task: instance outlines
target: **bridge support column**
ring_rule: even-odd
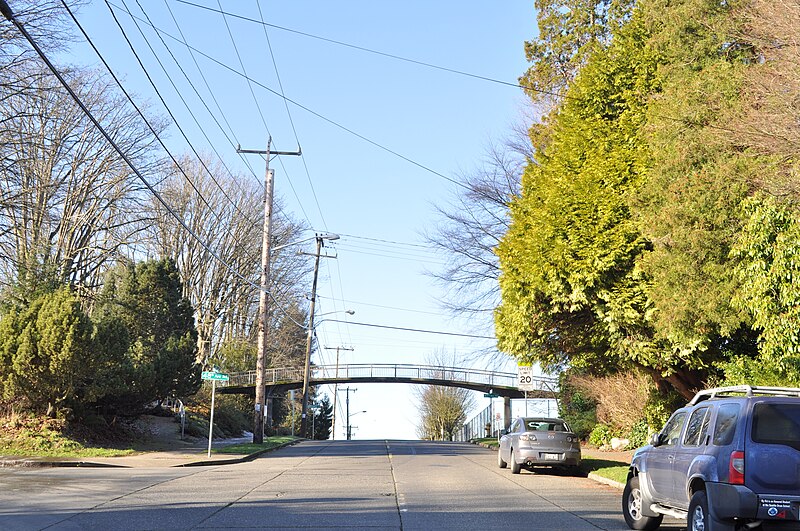
[[[511,408],[511,397],[503,397],[503,429],[509,426],[511,422],[512,409]]]

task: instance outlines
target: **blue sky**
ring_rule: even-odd
[[[436,301],[443,293],[424,272],[441,268],[442,258],[424,247],[421,233],[441,222],[433,207],[453,198],[457,187],[435,172],[451,179],[479,165],[489,142],[508,136],[511,124],[520,120],[526,100],[520,89],[377,55],[268,26],[269,47],[261,25],[171,0],[111,0],[118,18],[172,112],[199,151],[216,150],[231,168],[262,180],[264,163],[259,157],[239,158],[152,29],[139,23],[178,89],[172,86],[125,8],[177,38],[182,32],[189,44],[227,67],[195,54],[205,82],[183,44],[161,35],[232,141],[247,149],[263,149],[271,133],[275,149],[289,151],[301,146],[304,156],[272,161],[277,192],[290,212],[317,231],[343,235],[330,249],[339,257],[322,261],[317,315],[351,309],[357,313],[327,316],[357,322],[459,333],[483,333],[489,324],[449,318]],[[318,1],[271,2],[250,0],[221,2],[222,10],[312,35],[512,83],[527,69],[522,44],[535,36],[536,24],[533,1],[510,0],[496,3],[471,1]],[[317,329],[321,347],[347,346],[355,350],[341,352],[341,363],[424,363],[436,349],[464,355],[493,341],[368,328],[323,320]],[[417,407],[410,385],[362,384],[351,397],[351,411],[368,411],[353,419],[355,438],[416,438]],[[101,52],[140,100],[149,100],[155,113],[167,114],[125,42],[105,3],[93,0],[77,16]],[[98,63],[84,43],[72,46],[69,61],[80,64]],[[168,145],[178,154],[189,150],[181,135],[173,127]],[[313,361],[332,364],[334,351],[322,348]],[[275,92],[248,83],[230,70],[243,71]],[[196,0],[201,4],[218,11],[216,0]],[[178,95],[182,95],[201,127],[197,126]],[[206,82],[217,100],[221,113],[210,98]],[[509,362],[503,369],[515,371],[515,364]],[[481,408],[489,402],[477,394]],[[296,103],[285,103],[279,93]],[[404,159],[372,143],[402,155]]]

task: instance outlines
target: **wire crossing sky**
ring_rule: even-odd
[[[336,5],[320,0],[288,3],[206,0],[189,3],[180,1],[96,0],[76,11],[76,19],[136,104],[173,121],[162,141],[172,155],[196,157],[212,154],[235,179],[262,181],[264,159],[240,157],[235,148],[264,149],[271,134],[275,150],[302,150],[302,156],[272,159],[276,191],[285,211],[314,230],[342,235],[325,249],[337,257],[321,263],[315,331],[320,345],[313,361],[331,364],[337,345],[354,349],[339,351],[340,363],[427,363],[441,351],[464,359],[464,365],[487,369],[488,361],[474,354],[493,349],[491,314],[466,320],[449,316],[438,301],[446,295],[427,272],[441,270],[448,258],[428,247],[422,235],[442,222],[434,207],[449,205],[462,189],[462,176],[481,166],[490,143],[500,143],[526,113],[526,97],[514,82],[526,69],[523,42],[536,36],[536,16],[530,1],[514,0],[489,8],[484,2],[462,1],[388,3],[357,0]],[[366,409],[354,438],[414,438],[417,415],[411,385],[368,384],[351,396],[355,409]],[[86,38],[55,59],[57,63],[104,67]]]

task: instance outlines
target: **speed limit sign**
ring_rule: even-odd
[[[533,383],[533,366],[518,366],[518,389],[522,391],[531,391],[535,390]]]

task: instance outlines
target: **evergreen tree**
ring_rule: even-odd
[[[182,286],[176,267],[170,260],[144,262],[136,265],[120,266],[108,275],[95,315],[98,321],[117,320],[125,326],[130,342],[127,353],[132,369],[132,375],[127,400],[141,405],[170,396],[186,396],[195,393],[200,384],[200,368],[196,363],[196,334],[191,303],[183,296]]]
[[[315,400],[313,412],[314,418],[312,425],[314,430],[312,438],[316,440],[330,440],[333,417],[333,407],[328,396],[326,395],[319,400]]]
[[[92,323],[82,309],[79,301],[67,286],[41,295],[21,310],[11,308],[0,320],[0,361],[3,395],[7,398],[25,398],[33,410],[45,411],[50,416],[54,416],[68,409],[80,408],[83,400],[94,398],[103,394],[104,382],[96,378],[95,372]]]

